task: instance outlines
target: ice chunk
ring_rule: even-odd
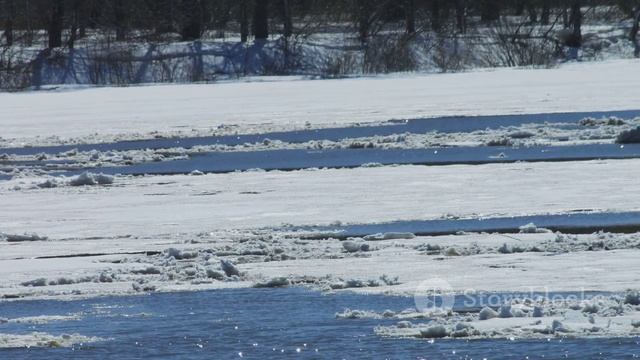
[[[633,129],[623,131],[617,136],[616,141],[617,143],[622,144],[636,143],[640,143],[640,126]]]
[[[532,316],[538,318],[538,317],[542,317],[544,316],[544,312],[542,307],[538,306],[535,306],[533,311]]]
[[[351,240],[348,240],[341,243],[343,247],[347,252],[352,253],[360,251],[369,251],[369,245],[365,243]]]
[[[530,234],[539,233],[547,233],[552,232],[548,229],[542,228],[538,228],[534,223],[530,223],[523,226],[519,227],[520,233],[526,233]]]
[[[412,239],[416,237],[415,234],[406,232],[390,232],[386,233],[380,233],[368,235],[364,237],[364,240],[371,241],[391,240],[402,239]]]
[[[289,280],[285,277],[275,277],[277,278],[273,278],[266,282],[260,282],[255,284],[254,287],[259,288],[268,288],[285,287],[290,285],[290,284]]]
[[[640,305],[640,292],[636,291],[629,291],[625,296],[624,304],[637,305],[635,306]]]
[[[221,267],[225,274],[230,277],[231,276],[239,276],[240,272],[237,268],[232,262],[227,260],[222,259],[220,260],[221,264]]]
[[[479,313],[479,320],[486,320],[498,317],[499,314],[495,311],[492,309],[488,307],[484,307]]]
[[[40,236],[36,234],[30,234],[24,233],[26,234],[0,234],[0,239],[3,238],[8,242],[19,242],[40,241],[44,241],[48,239],[46,236]]]
[[[99,174],[94,174],[89,172],[85,172],[80,175],[74,178],[69,181],[69,185],[74,186],[83,186],[102,185],[106,185],[113,184],[114,180],[114,176],[106,175],[101,173]]]
[[[448,336],[449,332],[445,326],[441,325],[436,325],[420,331],[420,336],[423,338],[443,338]]]
[[[513,317],[513,314],[511,309],[511,305],[502,305],[499,310],[499,317],[502,318],[509,318]]]

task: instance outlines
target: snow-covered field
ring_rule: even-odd
[[[75,161],[74,171],[106,164],[129,166],[144,162],[169,161],[196,155],[201,151],[262,151],[297,148],[347,148],[359,141],[384,150],[456,145],[525,147],[546,144],[572,146],[585,143],[613,143],[620,132],[637,128],[638,119],[592,119],[566,127],[538,122],[517,127],[448,134],[399,134],[386,138],[345,139],[335,142],[292,143],[264,142],[233,147],[212,146],[204,148],[50,153],[33,156],[3,155],[0,167],[11,179],[0,180],[0,294],[4,299],[73,298],[114,294],[129,295],[158,291],[197,290],[236,287],[308,286],[323,291],[351,291],[408,296],[429,291],[421,283],[432,278],[444,279],[453,292],[590,291],[608,292],[605,304],[585,312],[571,304],[530,303],[510,320],[499,317],[485,322],[470,314],[468,337],[516,336],[529,337],[569,333],[573,336],[634,336],[640,311],[631,291],[640,288],[640,234],[559,234],[531,225],[514,234],[463,233],[433,237],[393,234],[340,241],[336,239],[312,240],[291,229],[298,226],[384,223],[399,220],[449,219],[552,214],[640,211],[640,159],[433,166],[411,165],[365,166],[349,169],[307,169],[295,171],[249,171],[218,174],[99,176],[88,174],[72,178],[51,175],[56,166],[18,166],[16,161]],[[548,70],[510,69],[439,75],[416,75],[316,81],[298,79],[233,82],[218,84],[79,89],[0,95],[1,146],[75,144],[173,135],[188,136],[321,128],[446,115],[538,113],[637,109],[640,96],[638,60],[594,63],[575,63]],[[430,337],[443,333],[432,325],[399,326],[375,330],[381,335]],[[456,314],[438,320],[448,337],[456,331],[462,315]],[[543,310],[542,322],[532,325],[535,306]],[[576,325],[576,308],[590,325]],[[35,334],[42,342],[67,340]],[[0,336],[8,344],[21,338]],[[612,318],[614,326],[600,326]]]

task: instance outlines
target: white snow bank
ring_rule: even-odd
[[[636,59],[586,63],[566,64],[556,69],[501,69],[452,74],[404,75],[335,80],[308,80],[265,82],[243,82],[203,85],[168,85],[121,88],[99,88],[71,91],[0,94],[0,126],[6,139],[16,138],[33,140],[37,137],[86,137],[99,135],[164,133],[180,131],[189,133],[194,129],[214,129],[221,125],[239,125],[234,131],[249,131],[258,124],[268,124],[278,127],[343,125],[394,119],[455,115],[477,115],[577,111],[623,110],[638,108],[637,100],[640,96],[637,74],[640,62]]]

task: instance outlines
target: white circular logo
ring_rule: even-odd
[[[445,280],[440,278],[433,278],[423,281],[418,285],[414,293],[414,302],[417,311],[433,313],[447,312],[453,309],[455,298],[452,286]]]

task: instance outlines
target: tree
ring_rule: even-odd
[[[15,0],[4,0],[4,7],[3,11],[5,15],[4,30],[4,35],[6,42],[6,46],[12,46],[14,42],[14,20],[16,16],[16,11]]]
[[[50,15],[48,27],[48,48],[50,49],[57,48],[62,46],[62,36],[64,21],[64,6],[65,8],[64,0],[50,0]]]
[[[248,7],[248,0],[240,0],[239,17],[241,40],[242,44],[243,43],[247,42],[249,34]]]
[[[571,47],[580,47],[582,43],[581,27],[582,23],[581,0],[573,0],[571,6],[571,10],[569,23],[570,23],[572,31],[572,36],[569,43],[567,45]]]
[[[264,40],[268,38],[269,34],[269,0],[254,0],[254,8],[252,25],[252,29],[255,39],[260,40]]]
[[[638,34],[640,27],[640,5],[638,5],[635,10],[633,25],[629,35],[630,39],[632,42],[634,46],[634,55],[636,58],[640,57],[640,44],[638,40]]]
[[[415,4],[415,0],[405,0],[404,4],[405,22],[405,28],[407,35],[411,35],[415,34],[416,30],[415,15],[416,9]]]
[[[113,21],[115,29],[116,37],[116,41],[125,41],[127,36],[128,20],[128,13],[127,4],[126,0],[113,0]]]
[[[430,10],[431,26],[433,31],[438,32],[441,30],[441,4],[440,0],[431,0],[430,3]]]
[[[499,20],[500,16],[500,0],[480,0],[480,9],[481,21],[486,23],[487,22],[491,22]]]
[[[368,39],[370,30],[371,20],[372,13],[373,13],[371,1],[369,0],[356,0],[356,12],[358,31],[358,35],[359,39],[362,43],[366,43]]]
[[[466,23],[466,0],[455,0],[456,23],[456,26],[459,32],[463,34],[466,33],[467,24]]]
[[[550,20],[550,0],[541,0],[542,4],[542,6],[540,18],[540,22],[544,25],[548,25]]]
[[[183,41],[190,41],[198,39],[202,36],[204,24],[203,23],[203,5],[201,0],[181,0],[181,9],[182,18],[180,32]]]
[[[292,19],[291,0],[280,0],[281,15],[283,22],[283,35],[287,38],[293,35],[293,23]]]
[[[84,5],[84,0],[72,0],[72,8],[71,25],[69,38],[67,42],[69,49],[73,49],[76,41],[78,37],[78,31],[79,27],[80,19],[82,15],[81,10]]]

